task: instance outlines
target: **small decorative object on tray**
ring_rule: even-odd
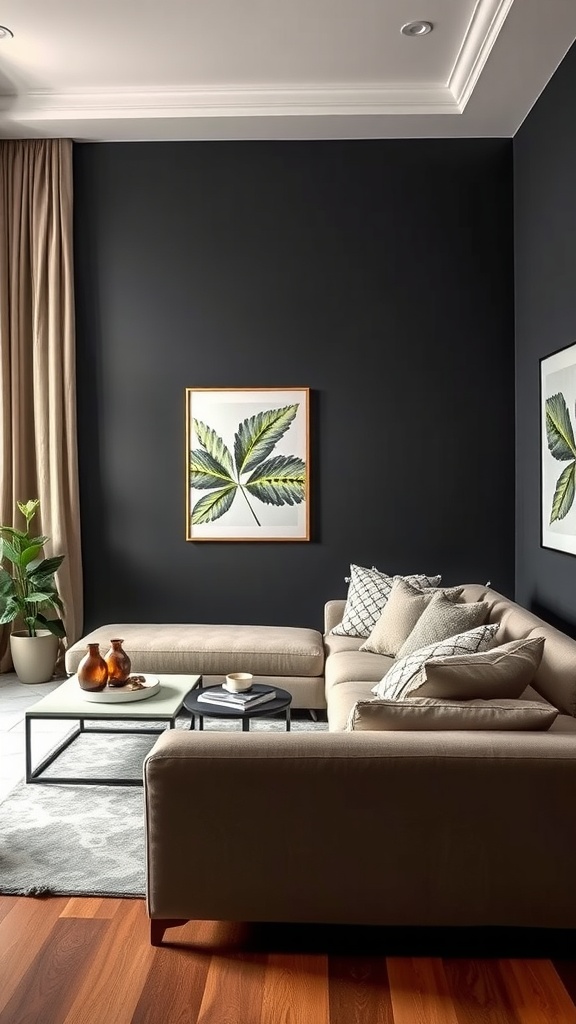
[[[100,692],[104,690],[106,686],[108,678],[108,669],[105,661],[101,656],[98,643],[89,643],[87,646],[88,652],[79,663],[77,671],[77,677],[80,688],[85,691],[90,692]]]
[[[86,692],[82,695],[87,700],[100,703],[120,703],[147,699],[160,691],[160,683],[157,677],[147,674],[129,675],[125,684],[121,686],[107,686],[104,690],[97,692]]]
[[[131,669],[131,660],[127,653],[122,649],[123,639],[110,639],[110,649],[106,655],[105,660],[108,670],[108,686],[123,686],[128,679]]]
[[[276,697],[276,691],[273,689],[268,689],[264,691],[256,691],[252,693],[234,693],[228,692],[224,686],[220,688],[211,687],[201,691],[197,699],[199,703],[203,703],[210,704],[224,708],[229,708],[241,711],[249,710],[254,707],[272,700]]]
[[[228,674],[223,685],[225,689],[233,693],[240,693],[248,691],[251,689],[253,681],[253,677],[252,673],[242,672]]]

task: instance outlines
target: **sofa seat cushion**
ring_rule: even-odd
[[[394,659],[387,656],[355,650],[338,652],[330,655],[326,662],[325,669],[325,681],[327,699],[333,687],[338,686],[344,682],[355,681],[359,679],[364,681],[379,682],[394,664]]]
[[[112,623],[99,627],[70,647],[65,656],[66,671],[71,674],[76,671],[89,643],[99,643],[103,655],[109,648],[111,638],[122,638],[125,651],[131,658],[133,671],[183,674],[224,675],[230,672],[250,672],[256,675],[310,677],[322,676],[324,668],[324,651],[321,633],[313,629],[294,627],[209,624],[160,624]]]
[[[371,693],[371,681],[356,680],[342,683],[332,688],[327,697],[327,715],[329,732],[342,732],[346,731],[349,718],[352,710],[359,701],[367,701],[375,699]]]

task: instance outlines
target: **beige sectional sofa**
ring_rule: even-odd
[[[147,902],[154,944],[160,942],[166,927],[187,919],[320,922],[401,926],[506,926],[576,928],[576,642],[503,596],[485,587],[470,584],[463,593],[466,601],[487,601],[490,621],[499,623],[498,643],[529,636],[545,637],[543,658],[532,685],[522,696],[559,711],[551,727],[541,731],[428,731],[345,731],[355,702],[373,699],[372,687],[393,663],[387,658],[358,650],[363,640],[329,633],[343,614],[344,600],[326,604],[325,689],[329,731],[280,733],[188,732],[177,730],[161,735],[146,760],[144,770],[147,846]]]

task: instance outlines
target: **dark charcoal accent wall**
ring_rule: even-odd
[[[576,557],[540,547],[540,434],[539,359],[576,341],[576,45],[569,52],[514,140],[516,331],[517,401],[517,600],[576,636]]]
[[[447,582],[486,581],[512,595],[514,582],[514,469],[511,141],[499,140],[420,141],[140,143],[75,146],[75,175],[79,444],[87,628],[117,620],[253,622],[321,626],[324,600],[347,594],[344,579],[351,561],[393,572],[442,572]],[[314,535],[311,543],[187,543],[184,539],[184,390],[186,386],[268,386],[309,386],[312,390],[312,490]]]

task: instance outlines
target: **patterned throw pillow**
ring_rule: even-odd
[[[439,590],[435,588],[427,587],[422,589],[414,586],[402,578],[395,578],[389,597],[378,620],[366,641],[361,645],[360,650],[395,657],[411,633],[419,619],[436,594],[441,593],[452,601],[458,600],[463,592],[462,586]]]
[[[395,578],[376,570],[352,564],[348,593],[342,621],[331,630],[332,634],[342,636],[368,637],[378,619],[389,596]],[[423,587],[435,587],[441,582],[441,576],[409,575],[402,578],[413,584]]]
[[[371,690],[377,697],[396,700],[407,697],[413,688],[421,668],[428,659],[460,654],[468,654],[485,650],[492,646],[500,623],[493,623],[480,626],[437,643],[432,644],[396,661],[381,680]]]
[[[524,637],[477,653],[428,659],[412,682],[410,697],[429,697],[459,701],[464,700],[519,699],[536,674],[542,659],[545,641],[544,637]]]
[[[488,616],[489,606],[486,602],[455,603],[440,592],[435,595],[418,620],[410,634],[397,652],[397,657],[402,658],[422,648],[477,627],[485,623]]]

